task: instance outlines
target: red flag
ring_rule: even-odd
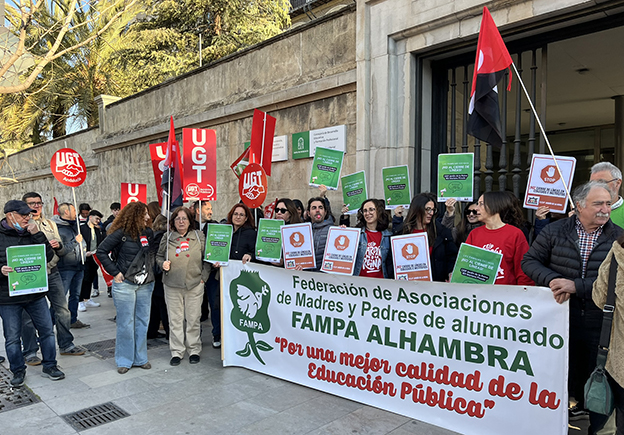
[[[58,203],[56,197],[54,197],[53,216],[54,215],[59,215],[58,208]]]
[[[264,208],[264,217],[268,219],[272,219],[273,217],[275,208],[277,204],[278,198],[277,198],[272,202]]]
[[[175,130],[172,116],[170,119],[170,129],[166,149],[161,187],[163,188],[163,199],[167,198],[169,203],[163,200],[162,207],[164,212],[174,210],[175,208],[183,205],[182,178],[182,167],[179,149],[179,144],[175,138]]]
[[[275,128],[276,118],[256,109],[254,111],[251,137],[250,154],[249,163],[259,163],[263,168],[267,176],[271,176],[271,170],[272,152]]]
[[[488,9],[484,7],[478,42],[469,110],[468,133],[481,140],[496,146],[500,147],[503,140],[498,99],[497,85],[513,62]],[[510,79],[508,90],[511,84],[511,74]]]

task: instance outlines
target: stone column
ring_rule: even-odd
[[[104,112],[106,106],[121,99],[120,97],[112,96],[103,94],[95,97],[95,101],[98,106],[99,118],[99,130],[100,134],[104,134],[106,132],[105,115],[105,110]]]

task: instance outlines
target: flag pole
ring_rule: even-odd
[[[169,261],[169,253],[168,246],[170,227],[170,214],[171,216],[170,209],[171,204],[170,200],[171,182],[171,168],[169,168],[168,186],[166,196],[167,201],[166,205],[167,221],[167,231],[166,236],[167,240],[166,259],[166,261]],[[163,200],[165,199],[163,196]]]
[[[559,167],[558,163],[544,128],[542,124],[523,81],[513,61],[511,64],[514,70],[529,103],[531,109],[534,115],[540,130],[544,138],[554,162],[560,177],[567,196],[571,206],[571,210],[575,210],[575,206],[568,188],[565,182],[562,172]]]
[[[78,234],[82,234],[80,232],[80,224],[79,219],[77,202],[75,193],[75,189],[76,188],[72,187],[72,191],[74,203],[74,205],[76,212],[76,216],[77,230]],[[80,245],[81,261],[84,266],[85,263],[85,255],[82,248],[82,241],[78,244]]]
[[[260,163],[260,167],[261,165],[264,169],[263,165],[264,149],[265,144],[266,124],[266,119],[267,115],[265,111],[263,118],[263,124],[262,141],[261,154]]]

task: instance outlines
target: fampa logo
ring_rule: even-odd
[[[417,258],[419,253],[418,247],[415,244],[411,243],[406,243],[401,250],[402,256],[407,260],[413,260]]]
[[[231,312],[231,321],[234,327],[243,332],[247,333],[248,339],[244,349],[237,351],[236,354],[242,357],[248,357],[253,353],[260,363],[265,364],[258,351],[269,351],[274,348],[267,343],[254,338],[254,333],[263,334],[267,333],[270,328],[270,319],[268,313],[268,309],[271,291],[268,283],[261,279],[258,272],[242,270],[238,277],[230,283],[230,296],[233,304],[233,308]]]
[[[349,240],[346,236],[342,235],[341,235],[335,239],[334,244],[335,248],[339,251],[343,251],[347,249],[349,245]]]
[[[548,165],[542,169],[541,174],[540,172],[540,177],[544,182],[549,184],[553,184],[560,180],[560,177],[559,172],[554,165]]]
[[[305,240],[303,235],[299,232],[294,232],[290,237],[289,239],[292,246],[297,248],[302,246],[303,245]]]

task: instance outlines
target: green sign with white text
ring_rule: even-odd
[[[44,244],[37,245],[15,246],[6,248],[7,261],[7,265],[14,270],[8,274],[9,292],[9,296],[15,296],[36,293],[46,292],[48,289],[48,276],[46,266],[46,249]]]
[[[473,153],[452,153],[448,154],[438,154],[438,185],[437,196],[439,202],[445,202],[450,197],[459,201],[473,201],[473,187],[474,157]]]
[[[492,251],[462,243],[460,247],[455,265],[450,282],[454,283],[494,284],[502,258],[502,254]]]
[[[341,180],[343,196],[343,202],[348,208],[347,214],[356,214],[362,204],[367,198],[366,178],[364,170],[353,174],[347,175],[342,177]]]
[[[297,133],[292,135],[292,158],[297,159],[310,158],[310,132],[308,131]]]
[[[281,255],[281,226],[284,225],[284,220],[268,219],[263,218],[259,221],[256,244],[256,251],[255,255],[258,260],[269,262],[279,262]]]
[[[337,190],[341,170],[344,157],[344,152],[339,150],[317,147],[314,158],[310,178],[310,185],[315,186],[325,185],[329,190]]]
[[[227,266],[229,259],[232,238],[233,228],[231,225],[223,224],[215,224],[209,223],[207,232],[205,252],[204,260],[213,263],[219,263],[223,266]]]
[[[388,167],[382,169],[382,174],[384,190],[384,197],[387,209],[393,209],[399,206],[409,206],[411,199],[411,192],[409,180],[409,173],[407,164],[402,166]]]

